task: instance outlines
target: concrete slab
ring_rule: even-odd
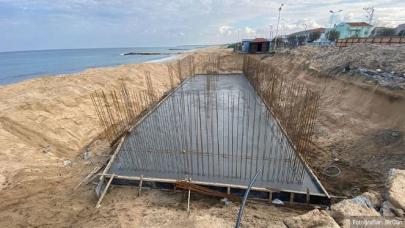
[[[123,176],[141,176],[153,178],[178,179],[184,179],[186,175],[196,181],[238,185],[248,185],[249,180],[258,170],[262,170],[254,186],[288,191],[305,192],[309,190],[311,194],[324,194],[322,188],[299,158],[273,117],[246,78],[240,74],[233,75],[198,75],[189,79],[140,123],[128,133],[120,150],[107,173]]]

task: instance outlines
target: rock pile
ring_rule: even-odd
[[[387,180],[385,193],[382,196],[380,193],[373,191],[366,192],[352,199],[347,199],[332,205],[330,210],[321,210],[315,209],[303,215],[287,218],[284,222],[287,227],[293,228],[298,227],[302,228],[307,227],[351,227],[350,219],[354,217],[363,217],[382,218],[381,216],[397,220],[403,224],[405,224],[405,170],[391,169]]]

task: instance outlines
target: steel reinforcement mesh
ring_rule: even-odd
[[[168,97],[149,115],[128,133],[108,173],[125,176],[138,176],[177,179],[192,178],[192,180],[228,184],[246,185],[250,179],[259,169],[261,172],[255,186],[289,190],[316,193],[322,193],[319,187],[308,172],[294,148],[248,80],[242,75],[198,75],[188,79],[172,94]]]

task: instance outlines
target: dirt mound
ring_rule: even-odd
[[[285,51],[281,54],[288,56],[288,58],[298,58],[305,59],[304,63],[310,68],[330,77],[357,77],[363,81],[371,84],[378,85],[392,89],[405,89],[405,62],[402,60],[405,59],[405,45],[388,45],[366,44],[359,44],[343,48],[331,47],[304,46],[293,50]]]
[[[309,153],[309,162],[329,191],[335,194],[352,196],[370,189],[381,190],[384,185],[386,174],[390,168],[405,169],[404,137],[405,127],[405,94],[403,90],[395,91],[384,89],[377,85],[370,85],[357,78],[351,77],[344,77],[342,73],[325,72],[339,65],[333,62],[333,58],[339,59],[345,57],[337,48],[303,47],[296,50],[292,50],[262,60],[278,69],[286,77],[300,81],[308,87],[321,93],[320,109],[318,114],[312,146],[312,153]],[[332,164],[342,170],[338,177],[329,177],[323,174],[323,170]],[[387,65],[399,67],[405,63],[397,58],[397,62],[383,63]],[[318,70],[313,67],[314,62],[324,62],[322,66],[325,71]],[[377,49],[381,52],[393,52],[394,47],[385,46],[389,51]],[[325,53],[329,51],[337,55],[333,57],[327,57]],[[368,50],[371,46],[365,45],[357,48]],[[371,58],[377,58],[384,62],[384,57],[375,56]],[[366,62],[366,60],[356,59],[357,63]],[[312,56],[318,56],[318,59],[312,59]],[[361,56],[366,53],[356,53]],[[325,60],[320,57],[324,55]]]
[[[405,62],[403,61],[405,58],[405,45],[388,45],[366,44],[359,44],[357,45],[353,45],[345,48],[327,47],[320,47],[304,46],[292,51],[292,54],[299,55],[304,55],[310,58],[311,66],[322,71],[331,71],[337,68],[342,69],[348,65],[354,68],[380,69],[389,72],[393,71],[399,73],[405,74]]]

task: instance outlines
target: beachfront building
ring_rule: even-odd
[[[264,38],[257,38],[253,39],[243,39],[242,42],[241,52],[246,53],[252,54],[259,53],[265,53],[269,51],[270,43],[270,41]]]
[[[342,39],[354,37],[368,37],[371,33],[373,29],[373,26],[365,22],[343,22],[338,24],[337,24],[335,28],[334,29],[338,31],[340,35],[339,34],[339,39]]]
[[[405,36],[405,23],[403,24],[398,25],[395,29],[395,34],[399,36]]]
[[[395,34],[395,30],[394,28],[384,27],[374,27],[374,28],[371,33],[370,36],[371,37],[375,37],[390,36]]]
[[[311,33],[318,33],[322,36],[325,32],[326,29],[324,28],[314,28],[316,29],[312,29],[296,32],[291,34],[288,36],[293,36],[298,37],[302,36],[306,37],[306,41],[311,42],[309,41],[307,41],[311,39],[310,38]],[[313,40],[311,40],[312,43]]]

